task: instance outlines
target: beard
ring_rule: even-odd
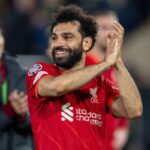
[[[67,69],[70,69],[71,68],[82,59],[82,53],[83,51],[81,47],[80,46],[77,48],[72,49],[70,48],[66,48],[58,47],[53,49],[52,52],[52,56],[55,64],[60,67]],[[60,51],[64,53],[67,53],[62,57],[58,57],[56,56],[56,52],[57,52]]]

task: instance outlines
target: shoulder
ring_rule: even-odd
[[[55,72],[54,67],[55,66],[51,64],[47,64],[43,62],[38,62],[34,63],[31,67],[30,66],[26,74],[26,83],[27,91],[30,91],[32,89],[36,90],[37,84],[43,77],[48,76],[53,76]]]
[[[34,84],[38,82],[36,81],[38,81],[43,77],[47,75],[52,76],[56,73],[55,72],[54,65],[50,64],[47,64],[43,62],[37,62],[35,63],[30,67],[29,68],[26,75],[26,80],[27,84],[31,86],[36,85]]]
[[[35,63],[29,67],[27,74],[29,76],[35,75],[36,74],[41,71],[44,71],[48,73],[49,72],[54,68],[54,65],[50,64],[47,64],[43,62],[37,62]]]

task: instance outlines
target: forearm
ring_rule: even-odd
[[[116,72],[118,83],[118,85],[120,93],[120,99],[117,101],[122,101],[117,103],[120,103],[122,106],[122,114],[120,115],[119,113],[117,114],[116,115],[127,118],[132,118],[136,117],[141,116],[142,112],[142,104],[140,95],[138,90],[132,78],[126,68],[122,62],[123,61],[118,61],[116,64]]]
[[[56,77],[50,78],[45,79],[45,80],[42,84],[42,81],[38,87],[38,92],[40,96],[60,96],[67,93],[77,89],[82,86],[84,85],[100,74],[107,70],[111,65],[108,63],[105,62],[98,64],[87,67],[72,71],[70,71]]]

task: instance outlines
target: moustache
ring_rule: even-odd
[[[69,48],[56,47],[52,49],[53,54],[54,53],[58,51],[71,51],[71,49]]]

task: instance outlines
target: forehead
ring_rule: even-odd
[[[66,33],[75,33],[79,32],[80,24],[78,21],[71,21],[73,22],[69,22],[61,23],[57,24],[53,29],[53,32],[51,32],[57,34]]]

